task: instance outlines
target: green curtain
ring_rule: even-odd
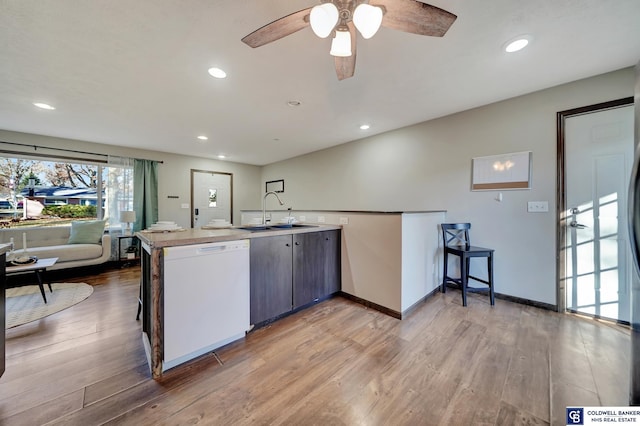
[[[150,160],[142,160],[136,159],[134,162],[134,189],[133,204],[136,215],[136,221],[133,228],[134,231],[139,231],[147,228],[158,221],[158,181],[157,162]]]

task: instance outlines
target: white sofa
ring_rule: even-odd
[[[107,233],[103,233],[100,244],[68,244],[71,226],[58,226],[56,227],[35,227],[0,229],[0,243],[9,243],[11,238],[14,237],[15,255],[20,256],[23,252],[23,233],[26,233],[28,255],[40,258],[47,258],[58,257],[58,262],[47,270],[55,270],[101,264],[110,260],[111,254],[111,236]]]

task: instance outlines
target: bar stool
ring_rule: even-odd
[[[495,304],[493,277],[493,249],[471,246],[469,236],[470,223],[441,223],[443,241],[444,263],[443,273],[442,292],[446,293],[446,287],[448,282],[452,282],[461,286],[463,306],[467,306],[467,291],[486,291],[487,289],[479,288],[468,289],[468,280],[472,279],[487,285],[489,294],[491,306]],[[470,265],[470,259],[476,257],[487,257],[487,267],[488,279],[486,280],[473,276],[469,273]],[[460,278],[455,278],[448,276],[448,254],[458,256],[460,263]]]

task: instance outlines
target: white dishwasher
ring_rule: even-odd
[[[163,371],[238,339],[244,336],[249,327],[250,317],[249,262],[249,240],[223,242],[164,248],[164,350]]]

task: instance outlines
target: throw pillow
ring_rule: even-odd
[[[71,224],[70,236],[69,237],[68,244],[99,244],[103,235],[105,226],[105,220],[92,220],[90,221],[73,221]]]

